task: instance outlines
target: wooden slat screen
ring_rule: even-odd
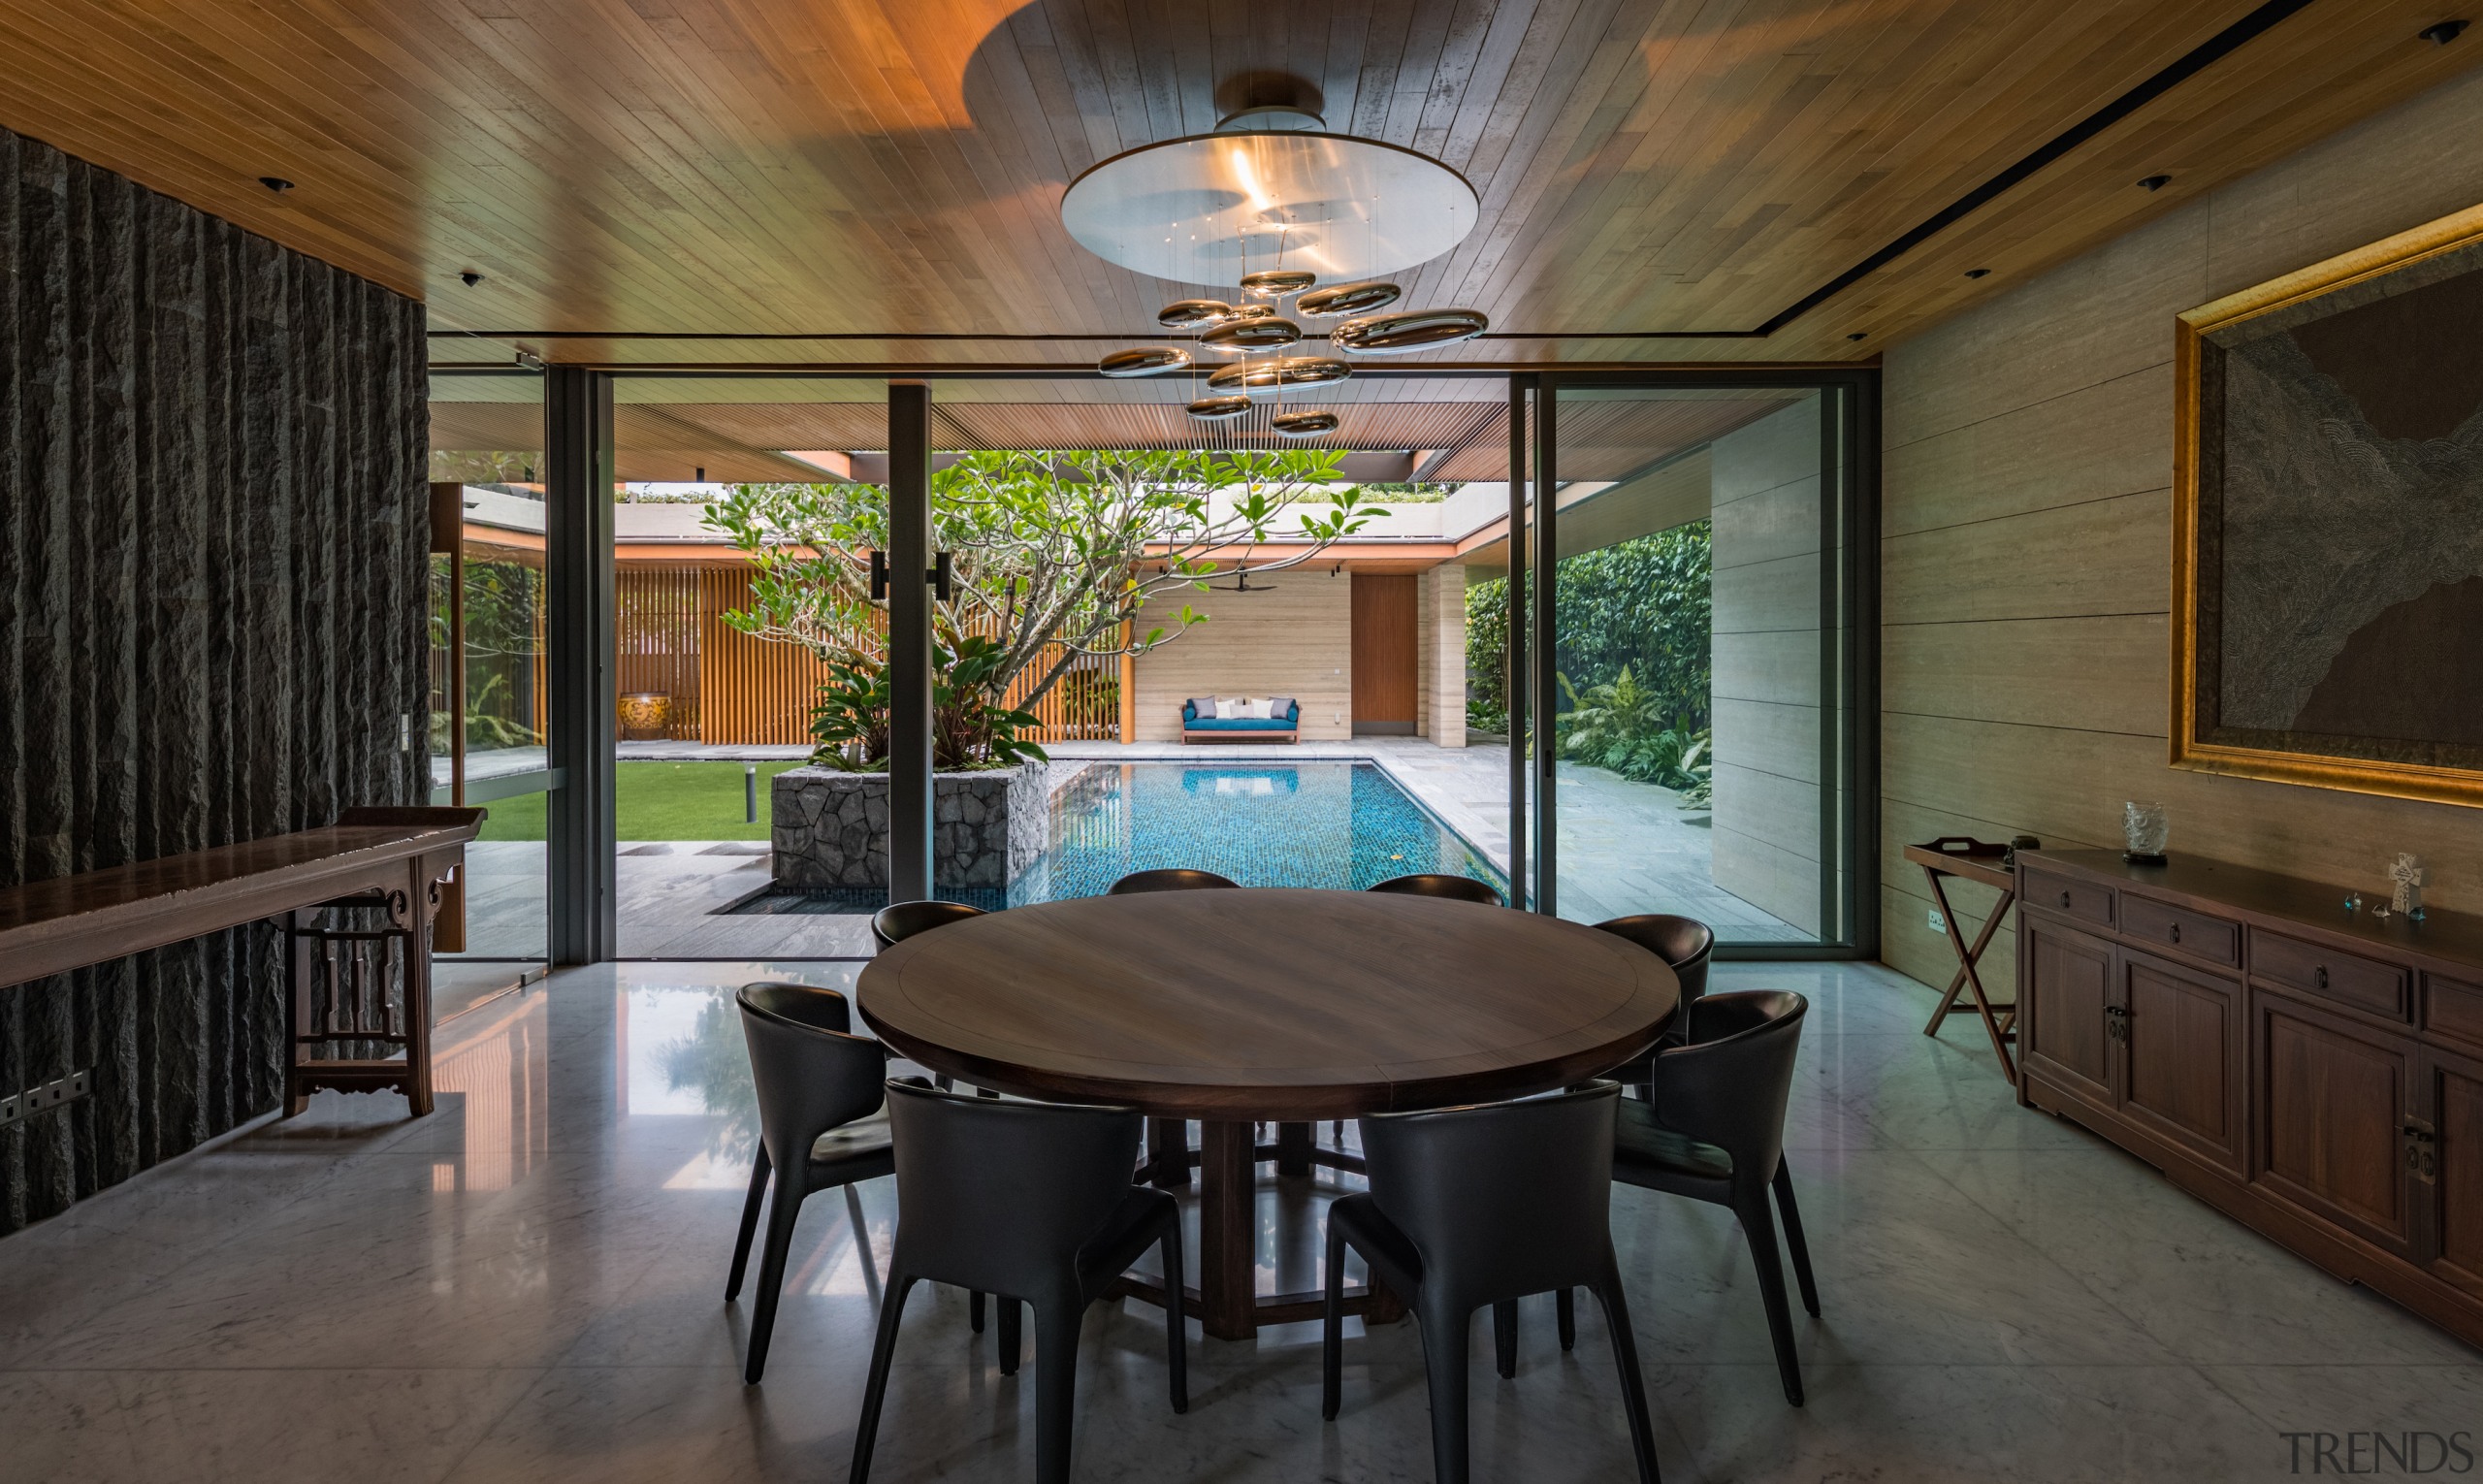
[[[703,660],[701,568],[689,565],[632,564],[621,565],[615,572],[617,694],[652,693],[670,696],[667,720],[660,729],[643,729],[622,725],[622,735],[629,740],[704,740],[700,720]]]
[[[707,567],[700,571],[699,648],[698,661],[703,701],[699,740],[710,744],[800,745],[809,743],[808,719],[818,689],[827,678],[826,666],[802,645],[756,638],[734,629],[724,621],[724,613],[748,605],[751,596],[751,572],[745,567]]]
[[[751,573],[746,567],[629,563],[616,572],[618,694],[658,693],[672,696],[670,720],[661,733],[629,730],[631,739],[656,736],[722,745],[803,745],[809,743],[808,716],[827,667],[801,645],[754,638],[729,627],[722,616],[750,602]],[[1054,689],[1033,707],[1042,724],[1027,734],[1036,742],[1120,738],[1120,665],[1116,657],[1080,657]],[[1013,684],[1005,700],[1016,706],[1058,656],[1055,647]]]

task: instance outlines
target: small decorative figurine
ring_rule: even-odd
[[[2424,916],[2421,895],[2424,874],[2417,856],[2401,853],[2394,858],[2389,874],[2394,886],[2391,907],[2413,920],[2421,920]]]

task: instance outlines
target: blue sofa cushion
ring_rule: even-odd
[[[1288,730],[1298,728],[1300,711],[1298,703],[1290,697],[1272,697],[1271,716],[1266,718],[1218,719],[1212,715],[1214,701],[1210,698],[1193,698],[1185,701],[1182,714],[1184,730]]]

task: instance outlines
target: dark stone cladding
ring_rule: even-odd
[[[427,790],[427,418],[422,306],[25,138],[0,129],[0,887],[328,823],[346,805],[418,802]],[[15,1091],[91,1066],[92,1096],[0,1132],[0,1232],[24,1226],[274,1107],[283,1029],[277,929],[263,924],[0,990],[0,1089]]]

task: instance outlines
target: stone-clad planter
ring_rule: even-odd
[[[888,837],[887,776],[805,766],[775,775],[771,788],[772,881],[779,889],[811,890],[839,887],[885,887],[887,884]],[[934,798],[934,881],[938,887],[1004,889],[1046,847],[1048,768],[1033,761],[1011,769],[936,775]]]

